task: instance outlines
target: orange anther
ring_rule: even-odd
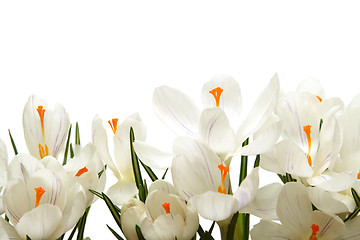
[[[37,111],[39,115],[42,129],[43,137],[43,138],[45,137],[44,126],[44,118],[45,108],[44,110],[43,106],[39,105],[36,110],[37,110]]]
[[[111,121],[109,120],[108,122],[114,134],[115,134],[117,129],[117,125],[118,119],[116,118],[112,119]]]
[[[320,102],[322,102],[322,98],[316,95],[316,96]]]
[[[169,214],[170,212],[170,203],[166,203],[166,202],[162,205],[166,213]]]
[[[357,179],[359,179],[360,181],[360,170],[357,175]]]
[[[49,155],[49,153],[48,148],[46,144],[45,145],[44,144],[45,148],[39,143],[39,154],[41,159],[44,158],[44,157]]]
[[[78,177],[85,173],[86,172],[88,172],[88,170],[85,166],[84,168],[80,169],[75,176]]]
[[[222,165],[224,164],[219,164],[218,167],[220,169],[221,173],[221,186],[218,187],[218,192],[221,193],[227,194],[227,192],[225,186],[224,187],[226,177],[228,172],[229,172],[229,167],[227,166]]]
[[[219,87],[215,88],[213,90],[209,91],[210,95],[211,93],[215,99],[216,103],[216,106],[219,107],[220,101],[220,97],[223,91],[223,89]]]
[[[309,236],[309,240],[318,240],[317,235],[316,237],[318,230],[319,232],[319,226],[315,224],[314,223],[311,227],[312,229],[312,233],[310,237]]]
[[[35,208],[38,207],[42,196],[45,192],[45,190],[41,187],[37,187],[39,188],[34,188],[34,189],[36,192],[36,199]]]
[[[311,125],[307,125],[303,127],[303,129],[306,135],[308,143],[308,153],[306,154],[308,161],[309,165],[312,166],[311,155],[310,157],[311,147]]]

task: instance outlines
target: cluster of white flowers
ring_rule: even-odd
[[[326,98],[324,90],[317,80],[311,79],[302,82],[294,92],[281,92],[278,77],[274,76],[260,94],[248,114],[242,114],[242,99],[239,85],[231,76],[218,75],[204,85],[202,91],[203,108],[199,110],[198,106],[182,92],[167,86],[162,86],[154,90],[153,102],[156,113],[163,123],[177,135],[170,152],[146,143],[146,128],[137,112],[118,124],[117,118],[107,121],[110,126],[104,127],[102,119],[96,115],[92,123],[92,141],[82,148],[76,132],[75,145],[69,144],[71,129],[69,115],[59,103],[52,109],[48,108],[45,101],[31,96],[25,106],[23,114],[24,135],[29,153],[17,153],[16,144],[12,143],[16,156],[8,163],[8,154],[4,143],[0,140],[0,215],[0,239],[64,239],[64,234],[73,229],[68,239],[72,238],[77,229],[77,239],[83,239],[84,226],[91,204],[100,198],[104,201],[126,239],[196,239],[198,234],[201,239],[212,239],[212,228],[206,231],[199,224],[199,216],[219,224],[222,239],[284,239],[301,240],[360,239],[360,135],[360,95],[356,96],[346,108],[340,98]],[[277,174],[283,183],[270,183],[259,189],[260,168]],[[230,169],[235,161],[240,161],[239,183],[230,182]],[[154,172],[168,169],[173,183],[158,178]],[[111,172],[117,179],[104,193],[107,171]],[[260,223],[249,229],[249,213],[261,218]],[[109,152],[107,129],[113,137],[113,157]],[[248,166],[248,156],[256,157],[255,162]],[[115,231],[109,227],[115,238],[124,239]],[[143,179],[143,174],[148,174],[147,181]],[[152,183],[147,186],[150,178]]]

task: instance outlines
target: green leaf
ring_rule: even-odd
[[[227,235],[227,239],[229,240],[233,240],[234,238],[235,227],[236,225],[239,214],[238,212],[234,214],[228,226]]]
[[[170,168],[167,168],[164,173],[162,177],[162,180],[164,180],[167,173],[169,169]]]
[[[77,121],[76,123],[75,138],[75,143],[76,145],[80,145],[80,139],[79,126]]]
[[[11,142],[15,155],[19,154],[18,153],[15,143],[11,134],[10,129],[9,128],[8,131],[10,138]]]
[[[89,190],[90,192],[101,199],[104,200],[103,196],[102,195],[102,194],[94,190],[90,189]],[[119,213],[121,213],[121,211],[115,204],[114,206]]]
[[[211,234],[213,230],[215,225],[215,221],[214,220],[211,226],[208,231],[210,234]]]
[[[5,213],[5,219],[8,223],[9,221],[9,219],[7,215]]]
[[[238,237],[238,239],[247,240],[249,239],[249,231],[250,221],[249,214],[240,213],[238,217],[236,229],[236,234]]]
[[[347,221],[352,219],[356,217],[359,213],[360,212],[360,208],[358,207],[356,207],[354,211],[348,215],[344,221],[344,222],[348,222]]]
[[[254,168],[259,167],[260,163],[260,155],[259,153],[256,157],[254,164]]]
[[[118,211],[117,212],[117,207],[113,204],[109,197],[104,193],[102,192],[103,199],[108,207],[115,221],[121,230],[122,230],[120,215]]]
[[[135,182],[137,187],[139,191],[139,197],[142,202],[145,202],[145,196],[146,198],[144,186],[142,180],[142,178],[139,166],[139,161],[134,149],[133,144],[133,143],[135,140],[134,132],[132,126],[130,129],[130,148],[133,170],[135,178]]]
[[[286,180],[284,176],[280,174],[277,174],[278,176],[284,184],[286,184]]]
[[[70,141],[70,138],[72,125],[71,124],[69,128],[68,135],[66,145],[64,155],[63,164],[61,165],[65,165],[67,161],[68,154]]]
[[[140,228],[137,224],[136,226],[136,232],[139,240],[145,240],[145,238],[144,238]]]
[[[106,225],[108,228],[118,240],[124,240],[119,234],[114,231],[111,227],[106,224]]]
[[[74,156],[74,151],[71,143],[70,146],[70,158],[73,158]]]
[[[150,167],[145,164],[140,160],[140,162],[143,167],[148,174],[150,178],[153,182],[159,179],[157,177]]]
[[[101,176],[105,171],[107,167],[107,165],[105,165],[103,169],[98,173],[98,178],[102,177]]]
[[[26,234],[26,239],[29,240],[31,240],[31,238],[27,235]]]
[[[247,167],[248,157],[246,156],[241,156],[241,164],[239,180],[239,186],[240,186],[242,181],[246,178],[247,174]],[[243,142],[242,146],[244,146],[248,145],[249,141],[249,138],[248,138]]]
[[[351,192],[357,207],[360,208],[360,198],[355,189],[353,188],[351,188]]]
[[[72,240],[73,236],[74,236],[76,231],[78,228],[79,223],[81,220],[81,218],[80,218],[76,225],[74,227],[70,235],[69,236],[68,240]]]
[[[87,218],[90,208],[90,205],[85,211],[83,215],[80,220],[78,227],[78,231],[77,240],[83,240],[84,231]]]

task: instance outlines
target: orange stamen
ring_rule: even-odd
[[[168,214],[170,213],[170,203],[166,203],[166,202],[162,205],[167,215]]]
[[[78,177],[85,173],[86,172],[88,172],[88,169],[85,167],[81,169],[76,173],[76,175],[74,176]]]
[[[39,188],[34,188],[34,189],[36,192],[36,199],[35,208],[38,207],[42,196],[45,192],[45,190],[41,187],[37,187]]]
[[[360,181],[360,170],[357,175],[357,179],[359,179]]]
[[[44,157],[49,155],[48,147],[45,143],[44,147],[45,145],[45,149],[39,142],[39,154],[41,159],[44,158]]]
[[[315,224],[314,223],[311,227],[312,229],[312,233],[310,237],[309,236],[309,240],[318,240],[317,235],[316,237],[318,230],[319,232],[319,226]]]
[[[37,109],[36,109],[39,115],[41,123],[43,138],[45,138],[44,125],[44,118],[45,108],[44,110],[43,106],[39,105]]]
[[[215,99],[216,103],[216,106],[219,107],[220,101],[220,97],[223,91],[223,89],[219,87],[215,88],[213,90],[209,91],[210,95],[211,93]]]
[[[118,119],[116,118],[112,119],[111,121],[109,120],[108,122],[114,134],[115,134],[117,129],[117,125]]]
[[[221,173],[221,186],[218,187],[218,192],[220,193],[227,194],[227,191],[224,185],[225,183],[225,179],[227,174],[229,170],[229,167],[227,166],[222,165],[224,164],[219,164],[218,167],[220,169]]]
[[[320,102],[322,102],[322,98],[316,95],[316,96]]]
[[[303,127],[303,129],[306,135],[308,143],[308,153],[306,154],[308,161],[309,165],[312,166],[312,162],[310,154],[311,148],[311,135],[310,137],[311,129],[311,125],[307,125]]]

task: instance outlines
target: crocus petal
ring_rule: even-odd
[[[13,159],[9,165],[7,175],[8,173],[8,180],[13,180],[18,179],[23,181],[26,183],[27,179],[35,172],[41,169],[44,169],[44,167],[39,160],[32,156],[27,154],[19,153]]]
[[[200,120],[200,136],[210,147],[214,151],[220,155],[224,153],[231,152],[235,149],[235,133],[231,127],[227,117],[224,111],[220,108],[213,108],[206,109],[202,112]]]
[[[136,140],[133,144],[136,153],[140,160],[145,164],[152,168],[157,169],[165,169],[171,166],[171,161],[174,155],[170,153],[162,151],[142,141],[140,141]]]
[[[150,185],[149,190],[148,192],[150,193],[155,190],[160,190],[168,194],[178,195],[177,194],[177,192],[174,186],[168,182],[160,179],[161,180],[157,180]]]
[[[106,193],[113,202],[113,203],[117,205],[121,205],[123,204],[133,197],[138,193],[138,190],[134,182],[129,180],[123,180],[119,181],[110,187]]]
[[[18,234],[14,227],[12,226],[6,221],[2,218],[0,218],[0,239],[3,240],[21,240],[21,239]]]
[[[325,172],[325,173],[319,176],[307,179],[308,184],[313,185],[311,186],[316,186],[330,192],[338,192],[344,190],[348,188],[353,184],[356,179],[356,172],[344,172],[340,173],[330,172]]]
[[[240,186],[236,192],[234,194],[234,198],[238,201],[240,209],[246,207],[248,204],[254,200],[258,188],[259,182],[259,169],[258,167],[253,169],[249,175],[243,180]]]
[[[320,239],[325,239],[329,240],[338,239],[338,237],[342,235],[346,230],[344,222],[337,216],[335,215],[329,215],[320,211],[314,211],[312,215],[312,221],[311,219],[312,224],[315,224],[319,226],[319,230],[317,233],[317,237]]]
[[[139,200],[134,198],[132,198],[122,206],[121,211],[121,215],[122,229],[126,239],[137,239],[137,236],[135,227],[137,224],[140,228],[141,226],[142,231],[144,230],[140,224],[141,224],[143,218],[145,218],[146,213],[145,215],[146,209],[145,204]]]
[[[313,203],[315,207],[324,212],[330,214],[338,214],[347,212],[351,212],[353,211],[355,207],[355,203],[352,197],[342,194],[334,192],[329,192],[322,189],[318,187],[308,187],[307,190],[312,203]]]
[[[307,157],[306,156],[302,150],[296,145],[292,142],[285,140],[276,145],[276,155],[279,159],[279,161],[283,170],[295,176],[304,177],[311,177],[313,174],[313,170],[308,163]]]
[[[237,199],[230,195],[220,193],[216,192],[209,191],[202,194],[193,196],[190,200],[192,205],[198,212],[201,216],[207,219],[215,221],[219,221],[227,219],[240,209],[239,203]]]
[[[263,91],[257,99],[249,114],[241,125],[236,134],[237,144],[241,144],[266,121],[270,116],[275,109],[279,93],[279,79],[276,73],[271,80],[269,84]]]
[[[281,226],[282,225],[266,220],[261,220],[260,223],[256,224],[250,232],[251,238],[251,239],[256,240],[261,240],[265,239],[270,240],[293,240],[294,238],[294,233]]]
[[[4,142],[0,139],[0,171],[5,171],[7,169],[8,163],[8,156],[6,146]]]
[[[360,227],[359,229],[360,221],[360,217],[357,217],[353,219],[346,222],[345,225],[347,230],[345,234],[339,239],[343,240],[356,240],[360,238]]]
[[[47,239],[54,232],[58,225],[62,217],[62,213],[58,207],[50,204],[42,204],[28,212],[24,214],[20,220],[15,227],[20,236],[25,239],[27,234],[31,239]]]
[[[224,90],[220,96],[219,107],[224,110],[229,119],[239,120],[239,118],[242,108],[242,103],[240,87],[239,86],[235,79],[230,76],[224,75],[216,75],[209,81],[204,84],[202,90],[202,96],[203,104],[205,108],[209,108],[216,107],[216,102],[213,95],[208,92],[218,87],[222,88]]]
[[[257,191],[256,195],[254,199],[248,206],[241,210],[239,211],[242,212],[246,212],[261,218],[264,219],[273,220],[277,220],[278,218],[276,213],[276,209],[278,197],[281,190],[283,186],[279,183],[274,183],[267,185],[257,190]]]
[[[190,99],[184,94],[178,90],[167,86],[162,86],[155,89],[153,96],[153,102],[154,108],[156,113],[160,119],[167,126],[176,134],[180,136],[186,134],[194,137],[198,137],[199,135],[197,130],[200,116],[199,111]]]
[[[313,78],[310,78],[303,80],[298,86],[296,90],[298,92],[306,92],[311,93],[316,96],[320,97],[321,99],[325,99],[325,92],[319,80]]]
[[[274,151],[270,151],[272,152],[269,152],[262,154],[261,155],[260,167],[268,171],[280,174],[285,175],[286,173],[283,168],[282,163],[276,155]]]
[[[289,183],[285,184],[279,195],[277,209],[277,214],[280,220],[284,227],[288,228],[291,232],[296,233],[303,233],[309,231],[309,227],[312,223],[311,222],[312,208],[311,203],[305,188],[302,184],[295,182],[297,183]]]

